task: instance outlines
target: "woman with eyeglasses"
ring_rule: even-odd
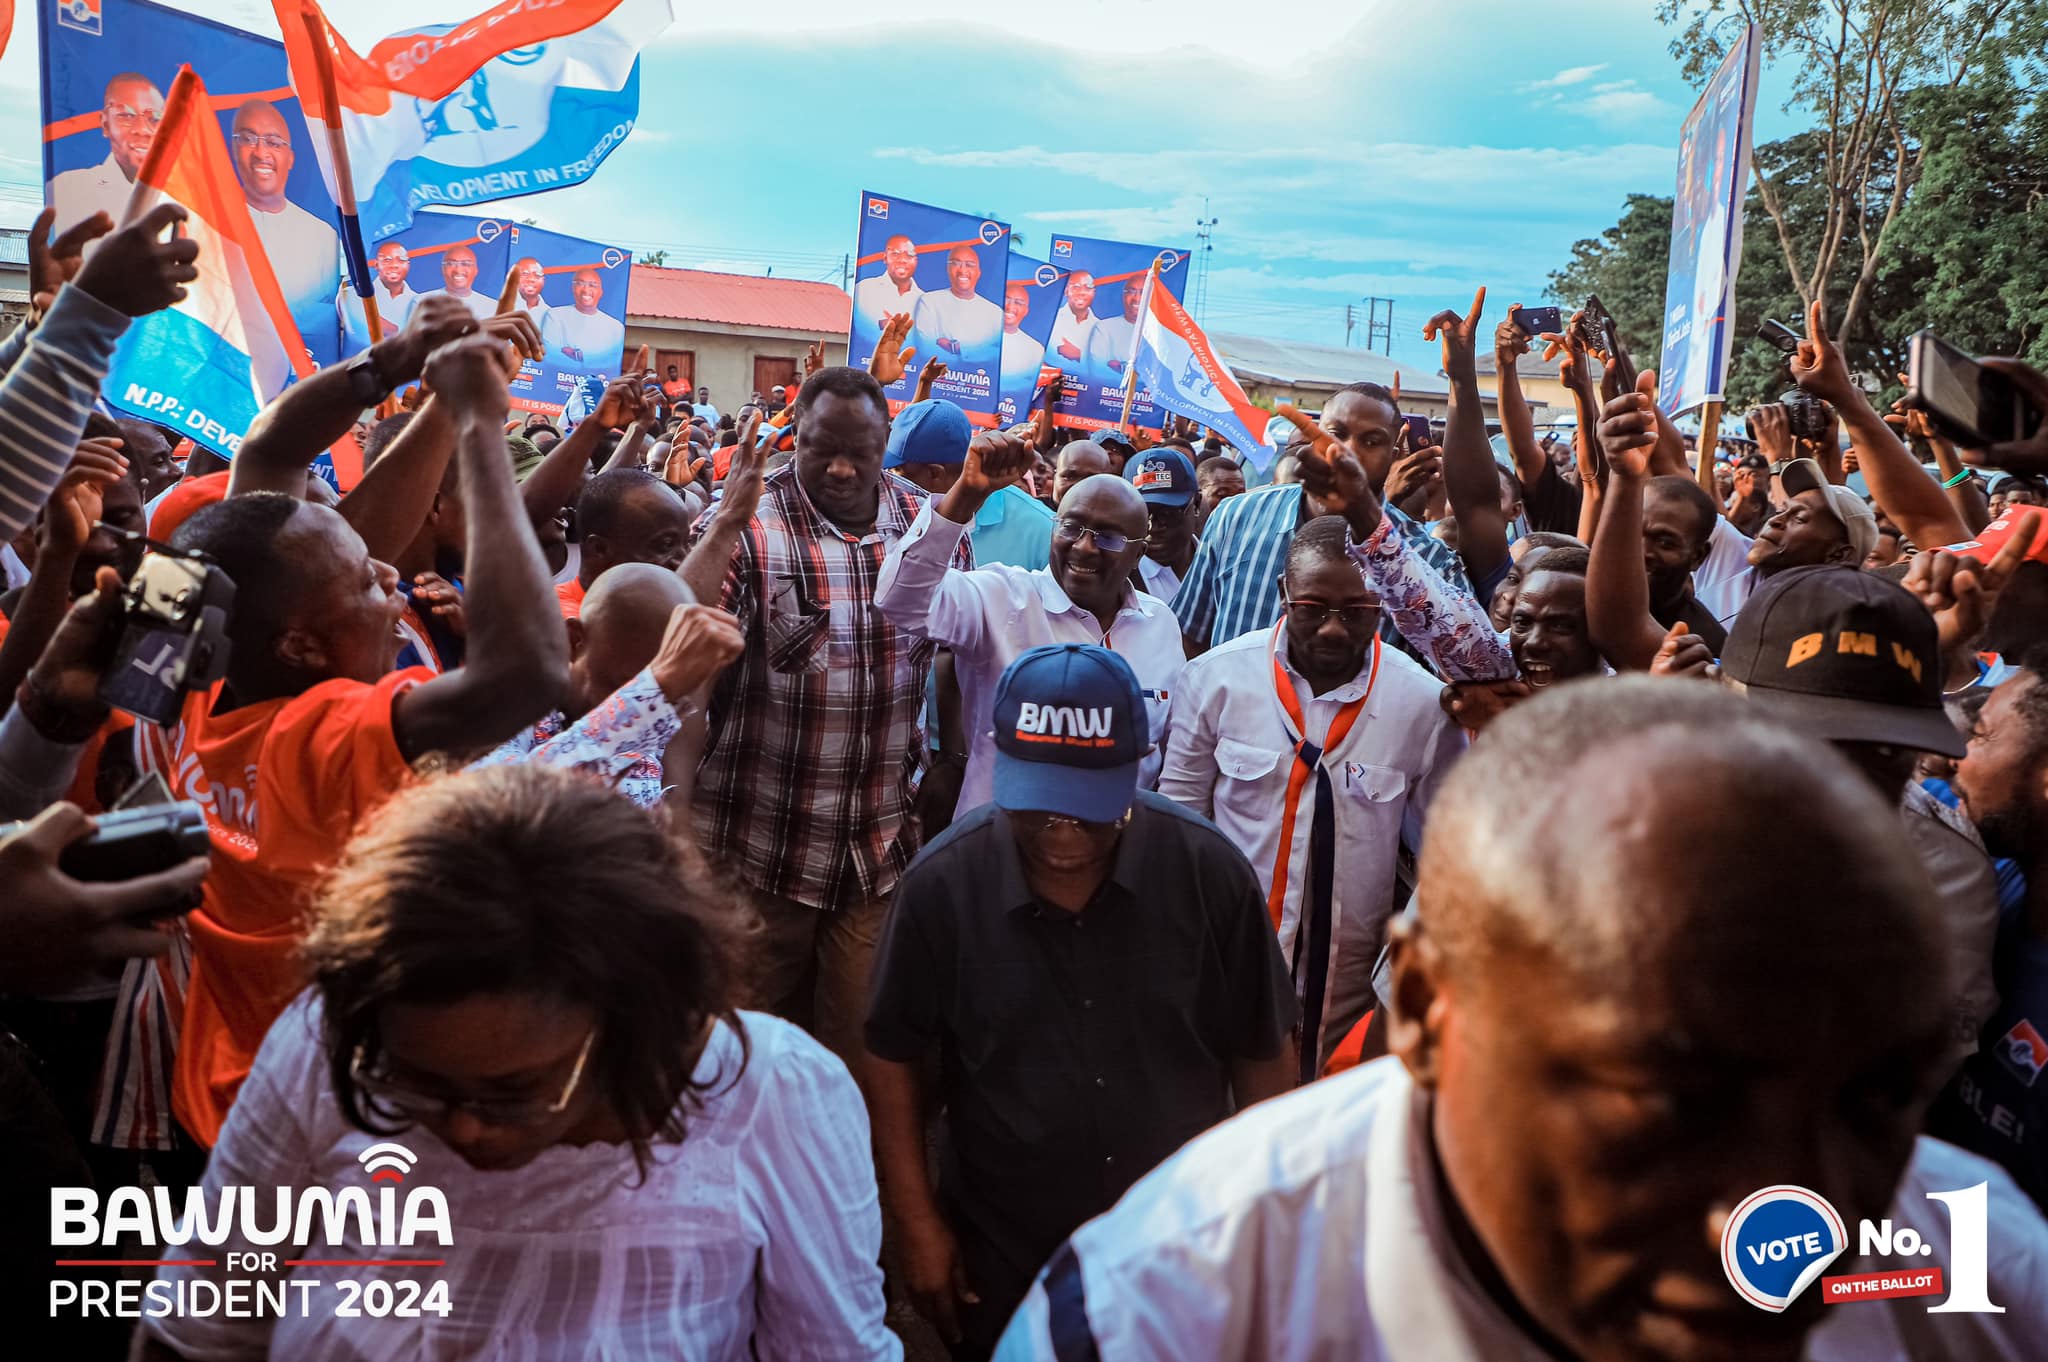
[[[733,1008],[727,925],[671,834],[652,816],[601,785],[566,771],[513,766],[466,771],[401,793],[358,835],[323,885],[304,955],[311,986],[272,1028],[222,1132],[203,1184],[210,1215],[227,1188],[254,1189],[258,1234],[275,1221],[280,1187],[295,1208],[306,1189],[367,1193],[368,1219],[341,1214],[338,1235],[315,1214],[308,1242],[260,1243],[239,1215],[226,1242],[169,1248],[156,1287],[286,1288],[284,1315],[146,1318],[140,1357],[348,1359],[880,1359],[902,1356],[883,1319],[878,1198],[861,1098],[842,1064],[791,1024]],[[399,1223],[416,1207],[421,1231],[403,1243]],[[426,1188],[438,1190],[446,1216],[437,1222]]]

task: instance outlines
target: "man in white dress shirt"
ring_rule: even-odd
[[[1091,311],[1096,291],[1093,276],[1088,271],[1075,271],[1069,274],[1066,287],[1066,304],[1058,312],[1046,344],[1047,361],[1070,373],[1079,373],[1086,359],[1090,336],[1097,322]]]
[[[541,325],[552,309],[541,297],[545,281],[545,270],[536,257],[528,256],[517,261],[514,267],[518,275],[517,307],[531,316],[537,326]]]
[[[1031,311],[1030,287],[1025,281],[1013,280],[1006,285],[1000,370],[1001,386],[1004,392],[1021,393],[1027,400],[1044,361],[1045,347],[1021,329],[1021,324]]]
[[[288,180],[295,161],[289,126],[280,112],[266,100],[248,99],[238,108],[232,124],[231,150],[252,220],[295,321],[304,335],[333,330],[337,323],[333,302],[340,272],[340,242],[333,226],[286,198]]]
[[[1117,387],[1123,384],[1136,332],[1147,276],[1140,274],[1127,281],[1122,290],[1122,315],[1099,318],[1088,340],[1086,357],[1087,371],[1092,380],[1107,387]]]
[[[942,358],[953,368],[987,367],[998,362],[1004,321],[1002,308],[975,292],[982,266],[974,246],[960,245],[949,251],[946,265],[949,287],[946,292],[924,292],[914,311],[913,339],[922,354]]]
[[[886,316],[912,313],[924,291],[916,284],[917,248],[909,237],[899,234],[889,238],[883,247],[884,272],[858,281],[854,290],[854,311],[857,319],[865,326],[879,331]]]
[[[375,296],[381,321],[387,334],[394,334],[405,326],[420,295],[409,286],[410,256],[404,245],[394,240],[388,240],[379,244],[375,253],[375,264],[378,280]]]
[[[438,292],[462,302],[480,321],[493,316],[496,310],[496,297],[475,292],[474,285],[480,267],[475,253],[466,243],[447,247],[443,252],[440,266],[444,285]]]
[[[1275,628],[1247,633],[1188,662],[1174,696],[1160,792],[1214,821],[1250,859],[1291,968],[1305,1026],[1300,1077],[1308,1082],[1375,1004],[1371,979],[1394,904],[1399,853],[1420,848],[1423,816],[1437,786],[1465,744],[1462,731],[1439,706],[1442,683],[1399,650],[1379,646],[1379,604],[1348,552],[1346,523],[1332,515],[1308,522],[1290,542],[1284,583],[1286,612]]]
[[[47,198],[57,213],[52,229],[59,233],[96,212],[105,210],[116,225],[120,223],[135,177],[152,144],[162,116],[164,96],[150,80],[132,71],[115,75],[105,87],[100,127],[110,149],[105,160],[94,165],[65,171],[51,178]]]
[[[2048,1224],[1997,1166],[1917,1133],[1943,1075],[1947,1025],[1942,909],[1887,805],[1843,757],[1710,687],[1643,677],[1577,681],[1537,696],[1495,722],[1447,780],[1433,810],[1413,908],[1394,923],[1388,995],[1390,1056],[1274,1100],[1194,1141],[1056,1251],[997,1350],[998,1359],[1352,1359],[1821,1362],[2037,1358],[2048,1331]],[[1818,1282],[1777,1313],[1738,1294],[1722,1234],[1740,1203],[1784,1183],[1824,1197],[1839,1217],[1845,1249],[1830,1274],[1943,1267],[1949,1292],[1974,1276],[1998,1313],[1936,1313],[1940,1296],[1826,1304]],[[1861,1259],[1857,1224],[1887,1216],[1929,1245],[1924,1256]]]
[[[596,268],[578,268],[573,277],[574,308],[551,308],[540,329],[549,362],[568,372],[615,374],[623,358],[624,324],[599,310],[604,286]]]
[[[1049,643],[1100,644],[1124,656],[1145,692],[1154,744],[1163,738],[1169,695],[1185,659],[1176,617],[1163,603],[1130,587],[1130,579],[1145,543],[1148,520],[1142,497],[1118,476],[1104,475],[1082,480],[1062,500],[1052,534],[1049,567],[1032,571],[999,564],[962,572],[949,565],[985,502],[1032,467],[1033,451],[1016,435],[980,432],[969,447],[959,476],[945,496],[929,501],[911,528],[890,550],[877,579],[873,603],[897,628],[952,649],[970,747],[958,810],[964,812],[991,800],[994,752],[991,715],[997,681],[1008,664],[1028,648]],[[1152,787],[1161,761],[1156,748],[1144,759],[1141,785]]]

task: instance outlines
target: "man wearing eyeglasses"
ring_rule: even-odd
[[[1085,478],[1066,493],[1053,526],[1047,567],[1030,571],[998,563],[964,572],[949,565],[963,536],[969,533],[982,506],[1001,489],[1018,482],[1032,463],[1032,449],[1021,439],[1005,432],[983,432],[969,445],[960,475],[946,495],[927,504],[907,534],[892,547],[876,581],[875,604],[899,629],[952,650],[970,747],[957,814],[989,802],[995,751],[990,724],[997,680],[1012,661],[1028,648],[1052,643],[1101,644],[1122,656],[1139,678],[1151,717],[1151,741],[1163,737],[1170,690],[1185,660],[1177,620],[1164,603],[1130,585],[1150,529],[1146,505],[1138,490],[1113,473]],[[1143,758],[1142,784],[1153,785],[1161,760],[1155,749]]]
[[[904,874],[878,956],[860,1071],[870,1110],[886,1207],[897,1229],[904,1287],[962,1361],[987,1358],[1003,1324],[1052,1250],[1191,1137],[1290,1085],[1294,1059],[1287,1038],[1292,1012],[1281,962],[1246,859],[1215,827],[1139,786],[1152,737],[1147,701],[1126,658],[1101,647],[1067,643],[1029,648],[1000,677],[987,721],[994,730],[993,803],[955,822]],[[924,1061],[938,1051],[947,1135],[937,1192],[926,1175]]]
[[[1250,860],[1302,1012],[1299,1079],[1310,1081],[1373,1005],[1371,976],[1395,902],[1397,862],[1420,847],[1422,818],[1438,782],[1465,745],[1462,731],[1439,707],[1440,683],[1421,666],[1375,636],[1381,606],[1347,547],[1348,526],[1340,516],[1308,521],[1290,541],[1283,582],[1284,615],[1276,626],[1235,638],[1188,663],[1173,699],[1160,792],[1216,823]]]
[[[285,197],[295,160],[290,130],[284,116],[266,100],[251,98],[236,110],[230,140],[232,155],[254,225],[300,333],[310,336],[334,329],[333,301],[340,273],[340,244],[335,228]]]
[[[136,176],[152,144],[162,116],[164,96],[149,79],[132,71],[115,75],[106,85],[99,125],[110,149],[105,160],[95,165],[64,171],[51,179],[47,198],[56,211],[55,231],[59,233],[96,212],[105,211],[116,224],[120,222]]]

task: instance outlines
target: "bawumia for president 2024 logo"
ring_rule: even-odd
[[[1721,1245],[1724,1270],[1737,1292],[1756,1306],[1774,1312],[1784,1312],[1847,1247],[1847,1235],[1842,1219],[1828,1201],[1809,1189],[1793,1185],[1778,1185],[1760,1189],[1737,1206],[1724,1228]]]

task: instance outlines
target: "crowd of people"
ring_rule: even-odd
[[[423,296],[365,363],[389,397],[366,413],[355,366],[317,371],[276,398],[227,462],[96,404],[128,322],[174,303],[198,272],[170,204],[118,232],[105,214],[30,244],[34,315],[0,347],[0,539],[10,541],[0,687],[0,1123],[8,1149],[7,1280],[41,1321],[62,1275],[171,1285],[416,1283],[424,1313],[251,1312],[70,1313],[64,1356],[394,1358],[1031,1358],[2028,1359],[2048,1330],[2048,619],[2047,433],[1961,448],[1920,409],[1875,410],[1815,305],[1787,377],[1828,413],[1826,434],[1794,437],[1780,404],[1745,414],[1757,452],[1697,447],[1656,404],[1656,386],[1576,318],[1547,337],[1473,307],[1432,317],[1450,401],[1428,444],[1389,388],[1352,383],[1270,450],[1238,450],[1181,418],[1154,432],[1022,426],[983,430],[929,388],[894,413],[882,392],[916,357],[885,347],[866,372],[808,356],[801,381],[726,412],[640,361],[575,425],[513,412],[506,386],[544,341],[530,312]],[[1927,1297],[1759,1311],[1723,1271],[1722,1227],[1752,1192],[1812,1188],[1852,1225],[1885,1217],[1985,1284],[1996,1311],[1929,1312]],[[393,1140],[448,1207],[438,1245],[339,1216],[280,1245],[244,1214],[207,1240],[116,1235],[69,1267],[47,1239],[52,1189],[138,1187],[212,1206],[231,1189],[379,1189],[366,1159]],[[1514,366],[1535,345],[1558,362],[1578,420],[1540,440]],[[190,808],[204,835],[117,843],[135,810]],[[338,498],[317,467],[345,439],[364,454],[362,478]],[[1498,361],[1497,430],[1481,405],[1476,354],[1489,338]],[[1986,359],[2042,411],[2048,375]],[[1984,1187],[1974,1230],[1930,1197]]]

